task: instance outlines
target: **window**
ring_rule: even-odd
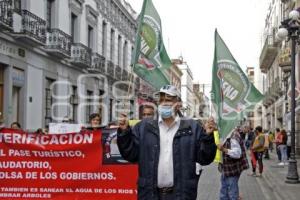
[[[114,44],[115,38],[114,39],[115,32],[112,28],[111,30],[111,32],[110,37],[111,35],[110,40],[110,60],[113,61],[114,55],[114,50],[115,42]]]
[[[107,25],[104,21],[102,24],[102,55],[105,56],[106,48],[107,35],[106,33],[107,29]]]
[[[133,61],[132,59],[134,58],[132,57],[134,54],[134,47],[132,47],[131,50],[131,59],[130,63],[134,62]]]
[[[73,43],[77,41],[77,30],[76,32],[77,28],[77,24],[78,18],[74,13],[71,13],[71,33],[72,41]]]
[[[88,47],[92,49],[93,49],[94,44],[93,40],[94,42],[94,34],[93,36],[94,32],[93,27],[92,27],[88,25]]]
[[[54,9],[53,8],[54,4],[54,0],[47,0],[46,16],[47,28],[50,29],[53,25],[52,19],[53,15],[53,13],[52,13]]]
[[[72,91],[70,99],[70,104],[72,108],[72,113],[69,114],[71,114],[70,116],[71,120],[75,123],[77,123],[77,118],[78,114],[77,116],[78,102],[78,97],[77,88],[76,86],[72,86]]]
[[[121,63],[122,59],[121,61],[122,51],[122,38],[119,34],[118,39],[118,65],[121,66],[122,62]]]
[[[123,47],[123,67],[126,68],[127,68],[127,63],[128,49],[128,44],[126,40]]]
[[[52,83],[54,83],[54,80],[49,78],[46,78],[45,95],[45,126],[48,126],[50,122],[51,122],[53,121],[52,116],[52,112],[51,114],[53,101],[51,87]]]
[[[93,92],[88,90],[87,92],[87,96],[89,97],[86,101],[87,105],[86,103],[86,122],[89,122],[89,117],[93,112],[93,102],[92,95],[93,97]]]
[[[110,99],[110,103],[109,112],[110,110],[109,115],[109,121],[111,122],[112,121],[113,107],[113,99]]]
[[[21,12],[21,0],[14,0],[14,10],[19,13]]]

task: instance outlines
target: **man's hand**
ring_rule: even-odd
[[[211,116],[206,122],[205,125],[205,129],[207,134],[213,134],[214,130],[216,129],[216,125],[214,120]]]
[[[228,153],[228,149],[225,148],[222,144],[218,144],[217,147],[221,152],[223,152]]]
[[[129,123],[127,117],[127,115],[125,114],[121,114],[120,118],[119,119],[119,124],[118,122],[119,127],[121,130],[125,130],[129,127]]]

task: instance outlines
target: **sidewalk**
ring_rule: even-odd
[[[262,189],[263,190],[265,190],[272,191],[274,195],[276,200],[299,200],[300,198],[300,183],[298,184],[289,184],[285,183],[286,178],[288,169],[288,166],[278,166],[277,155],[276,156],[273,151],[273,153],[270,153],[270,159],[268,160],[264,159],[263,161],[264,165],[264,170],[263,177],[261,178],[256,178],[258,182]],[[298,176],[300,172],[300,160],[298,159],[297,158]],[[267,195],[267,193],[264,194]]]

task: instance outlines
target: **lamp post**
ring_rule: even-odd
[[[286,183],[299,183],[299,178],[297,170],[297,162],[295,158],[295,104],[296,106],[295,97],[295,65],[296,43],[298,43],[300,34],[299,12],[295,10],[294,10],[289,13],[289,18],[281,22],[281,25],[277,35],[278,38],[283,40],[287,38],[291,40],[291,123],[291,155],[289,161],[288,169],[288,173],[286,179]]]

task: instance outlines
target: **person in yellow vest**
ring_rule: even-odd
[[[258,163],[259,167],[259,173],[260,174],[256,175],[256,165],[257,164],[253,165],[252,164],[253,174],[251,175],[261,177],[263,170],[263,159],[262,161],[264,151],[265,149],[264,145],[265,141],[265,136],[262,131],[262,127],[261,126],[257,126],[255,129],[256,138],[255,136],[255,138],[252,146],[251,149],[253,151],[254,157],[256,161],[255,163]]]

